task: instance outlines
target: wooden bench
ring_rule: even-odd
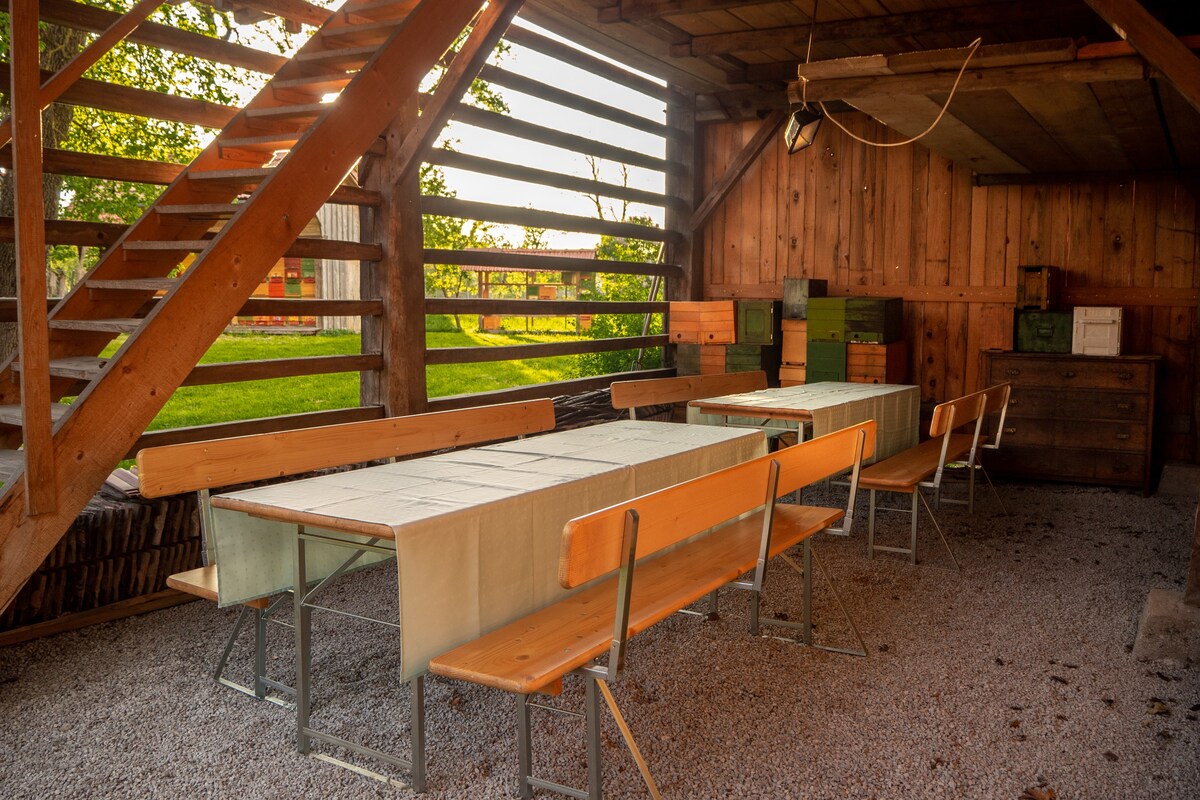
[[[559,566],[561,586],[579,590],[558,602],[431,660],[430,672],[518,694],[518,727],[521,796],[529,798],[537,787],[582,797],[601,797],[598,688],[603,693],[620,726],[625,727],[605,682],[616,678],[622,669],[628,638],[730,583],[752,592],[751,607],[756,612],[768,561],[798,543],[805,544],[803,641],[811,644],[811,537],[842,520],[850,527],[860,461],[874,452],[875,422],[868,422],[571,520],[564,529]],[[588,791],[584,792],[533,776],[529,716],[531,693],[557,694],[567,673],[575,673],[585,679],[588,752]],[[848,469],[852,470],[850,501],[847,510],[776,503],[776,498]],[[625,734],[636,759],[642,762],[630,735]],[[738,577],[750,571],[751,579],[739,581]]]
[[[981,434],[984,416],[988,409],[999,410],[1001,402],[1007,404],[1008,384],[998,386],[942,403],[935,407],[930,427],[930,438],[916,446],[863,469],[858,486],[870,492],[868,528],[868,557],[878,552],[893,552],[908,555],[911,563],[916,564],[919,503],[925,506],[937,532],[957,568],[958,563],[929,503],[920,489],[932,490],[936,503],[943,502],[940,493],[946,464],[963,461],[968,471],[968,500],[947,502],[965,502],[973,511],[974,493],[974,474],[979,446],[985,439]],[[910,545],[906,548],[875,545],[875,524],[877,511],[900,511],[911,514]],[[911,509],[890,508],[876,505],[876,492],[890,492],[912,495]],[[969,426],[969,432],[958,432],[962,428]]]
[[[555,420],[553,402],[546,399],[244,436],[143,449],[136,455],[141,495],[155,497],[193,491],[200,492],[201,524],[207,546],[211,546],[211,511],[208,500],[210,490],[237,484],[296,475],[318,470],[483,443],[551,430]],[[275,605],[265,596],[245,603],[214,672],[215,681],[260,699],[287,704],[267,694],[268,688],[290,695],[293,688],[270,680],[265,674],[266,623]],[[249,615],[253,614],[255,629],[255,677],[252,689],[224,678],[224,673],[231,650]],[[170,576],[167,586],[215,602],[218,597],[217,569],[212,553],[206,552],[207,566]]]
[[[692,400],[761,390],[767,388],[767,377],[764,371],[672,377],[666,378],[619,381],[611,383],[611,400],[613,408],[619,410],[628,409],[630,419],[636,419],[636,409],[651,406],[673,404]]]

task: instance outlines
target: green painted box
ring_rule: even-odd
[[[845,342],[814,341],[810,339],[807,346],[806,382],[811,383],[821,381],[846,381],[846,364],[847,348]]]
[[[755,345],[737,344],[725,346],[725,368],[727,372],[751,372],[761,370],[767,372],[769,382],[774,383],[778,377],[778,372],[781,362],[781,345]]]
[[[810,341],[845,342],[846,330],[847,297],[821,298],[810,297],[808,301],[808,337]]]
[[[852,341],[878,343],[889,343],[903,338],[903,298],[873,298],[853,297],[847,299],[845,316],[846,322],[846,341]]]
[[[1017,311],[1014,316],[1016,352],[1031,353],[1070,353],[1073,333],[1073,314],[1067,313],[1036,311]]]
[[[680,344],[676,346],[676,371],[678,375],[700,375],[700,349],[701,345],[695,344]]]
[[[737,343],[751,345],[773,345],[781,342],[780,328],[781,310],[781,302],[770,300],[738,300],[737,305]]]

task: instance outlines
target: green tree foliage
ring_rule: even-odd
[[[596,289],[581,289],[578,297],[583,300],[644,301],[649,300],[652,279],[646,276],[606,273],[597,275]],[[647,240],[621,238],[604,235],[596,248],[596,258],[628,262],[655,263],[659,257],[660,243]],[[592,338],[609,338],[641,336],[646,319],[644,315],[630,314],[599,314],[593,316],[591,328],[583,332]],[[615,351],[611,352],[584,354],[578,357],[577,369],[580,376],[604,374],[626,371],[633,367],[637,351]],[[641,362],[642,368],[655,368],[661,363],[661,350],[653,349],[644,354]],[[662,332],[662,315],[653,315],[646,333],[652,335]],[[657,227],[649,217],[633,216],[625,221],[650,227]]]

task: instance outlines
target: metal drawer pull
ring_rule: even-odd
[[[1021,370],[1016,368],[1009,368],[1006,370],[1006,374],[1013,377],[1018,376],[1021,372]]]
[[[1013,398],[1009,400],[1009,404],[1007,404],[1011,407],[1019,404],[1019,400],[1014,398]]]
[[[1063,371],[1060,375],[1064,378],[1072,378],[1076,376],[1076,372],[1067,370],[1069,371]]]
[[[1015,427],[1007,427],[1005,428],[1004,429],[1004,433],[1009,434],[1016,434],[1017,430]]]
[[[1123,372],[1118,374],[1118,378],[1121,380],[1130,380],[1134,377],[1133,373],[1129,372]]]
[[[1119,433],[1115,435],[1115,439],[1122,440],[1127,440],[1131,438],[1131,435],[1127,433]]]
[[[1120,411],[1127,411],[1132,410],[1133,406],[1132,403],[1124,402],[1120,402],[1116,404],[1116,409]]]

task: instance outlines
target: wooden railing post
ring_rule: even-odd
[[[691,218],[700,200],[697,169],[698,157],[694,93],[678,90],[667,103],[667,123],[671,130],[666,139],[666,159],[685,165],[681,174],[668,172],[666,176],[666,194],[679,199],[680,203],[668,205],[665,211],[665,229],[682,232],[684,241],[667,245],[666,261],[681,266],[685,272],[683,278],[668,280],[666,296],[667,300],[686,301],[702,299],[704,274],[702,248],[696,244],[703,238],[703,229],[692,230]]]
[[[25,455],[26,509],[30,516],[53,512],[56,506],[50,391],[48,325],[46,312],[46,262],[43,193],[41,112],[39,101],[40,80],[38,0],[13,0],[10,7],[11,87],[15,197],[15,232],[18,280],[19,357],[22,365],[20,382]]]

